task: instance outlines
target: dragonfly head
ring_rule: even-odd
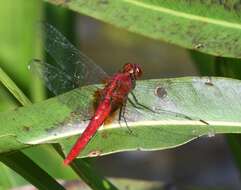
[[[140,65],[138,64],[126,63],[123,67],[122,72],[124,73],[128,73],[133,77],[135,78],[133,79],[137,79],[140,78],[142,74],[142,70]]]

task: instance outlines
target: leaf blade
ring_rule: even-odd
[[[145,110],[137,110],[129,105],[127,107],[127,120],[129,125],[137,136],[130,135],[127,129],[119,126],[117,120],[105,127],[101,127],[99,131],[87,146],[80,156],[83,157],[92,156],[93,154],[102,155],[129,150],[154,150],[171,148],[182,145],[192,140],[204,135],[211,136],[217,133],[240,133],[241,129],[240,112],[236,111],[241,107],[240,98],[241,82],[237,80],[221,78],[213,78],[186,77],[182,78],[142,81],[138,82],[135,93],[141,102],[148,106],[162,109],[182,113],[189,115],[195,120],[179,117],[172,114],[163,112],[154,114]],[[10,112],[0,113],[0,123],[5,123],[5,128],[1,127],[0,136],[0,151],[5,152],[43,143],[60,143],[65,153],[67,153],[79,134],[83,131],[89,120],[93,99],[91,95],[97,87],[92,85],[77,89],[54,98]],[[68,106],[60,101],[61,98],[73,100],[73,106]],[[156,90],[161,87],[167,91],[167,96],[161,97]],[[210,124],[209,126],[199,121],[201,118]]]
[[[38,188],[40,189],[44,189],[48,190],[49,189],[64,190],[65,188],[58,183],[49,175],[41,168],[37,165],[29,158],[26,155],[19,151],[13,153],[11,153],[11,156],[7,155],[1,155],[0,159],[3,163],[17,172],[23,177],[34,185]],[[42,179],[40,181],[39,177],[40,178]]]
[[[241,26],[239,16],[238,4],[234,2],[230,4],[223,2],[224,3],[197,1],[180,1],[176,0],[168,1],[162,0],[158,1],[146,0],[126,0],[120,1],[116,0],[110,1],[101,1],[96,0],[86,1],[80,1],[75,0],[67,2],[62,2],[63,5],[73,10],[111,24],[142,35],[155,39],[178,45],[186,48],[193,49],[206,53],[219,56],[232,57],[241,58],[241,48],[240,44]],[[47,0],[48,2],[61,4],[61,2],[53,0]],[[228,7],[230,9],[225,9],[224,7]]]

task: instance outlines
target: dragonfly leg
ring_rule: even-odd
[[[128,101],[136,108],[143,108],[148,110],[154,113],[158,113],[157,111],[153,110],[150,108],[140,103],[133,92],[131,92],[131,94],[133,98],[134,102],[128,98]],[[189,120],[195,120],[195,119],[184,114],[176,112],[168,111],[169,110],[158,109],[158,111],[168,113],[176,115],[174,116],[182,117]],[[199,119],[199,121],[207,125],[209,125],[209,123],[201,119]]]
[[[133,134],[133,132],[128,125],[127,121],[125,117],[126,103],[126,101],[125,101],[120,108],[119,112],[119,116],[118,120],[120,127],[121,125],[122,127],[121,122],[122,117],[128,130],[130,134]]]
[[[128,101],[132,104],[133,107],[140,109],[145,109],[150,111],[154,113],[158,113],[147,106],[144,105],[140,103],[132,91],[131,94],[133,98],[134,102],[129,98],[128,97]]]
[[[161,109],[159,107],[158,111],[167,113],[172,114],[176,115],[175,116],[184,118],[190,120],[196,120],[196,119],[181,113],[175,112],[170,111]],[[200,119],[197,120],[199,121],[205,124],[205,125],[209,125],[209,123],[204,120]]]
[[[121,123],[122,115],[122,110],[123,106],[121,106],[119,110],[118,122],[121,127],[122,127]]]

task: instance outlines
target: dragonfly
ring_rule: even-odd
[[[129,93],[136,87],[136,80],[142,76],[142,70],[140,65],[135,63],[126,63],[119,72],[110,77],[96,64],[88,57],[82,53],[69,42],[66,37],[59,32],[55,27],[47,23],[41,23],[41,28],[44,34],[45,44],[45,49],[53,58],[57,64],[56,66],[39,60],[35,60],[31,63],[30,68],[37,72],[45,81],[48,89],[57,95],[78,87],[89,84],[93,84],[105,79],[105,84],[104,88],[97,91],[98,97],[97,95],[98,103],[95,112],[86,128],[82,134],[77,140],[65,159],[63,164],[67,165],[71,163],[79,154],[84,148],[97,131],[99,127],[103,124],[110,114],[114,112],[118,109],[122,110],[125,106]],[[124,117],[121,110],[120,112],[120,117]]]
[[[94,61],[77,49],[74,45],[70,43],[66,37],[62,34],[53,26],[47,23],[40,23],[44,38],[44,46],[46,51],[55,61],[55,65],[47,63],[37,59],[31,62],[30,69],[37,73],[44,80],[46,85],[50,91],[57,95],[88,84],[95,84],[105,79],[105,84],[103,89],[98,89],[96,93],[97,95],[97,104],[95,112],[91,118],[89,123],[64,160],[64,164],[67,165],[71,163],[80,153],[86,146],[97,131],[113,112],[119,109],[119,120],[124,119],[127,127],[128,127],[124,114],[127,101],[129,101],[133,106],[138,107],[138,106],[153,112],[153,110],[144,105],[139,102],[133,93],[133,89],[136,87],[136,82],[143,74],[141,66],[135,63],[125,63],[122,69],[110,77],[105,73],[101,67],[94,63]],[[183,114],[175,113],[173,114],[192,120],[192,118]],[[128,94],[132,94],[134,102],[128,98]],[[207,124],[204,120],[199,120],[204,123]]]

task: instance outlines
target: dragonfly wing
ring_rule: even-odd
[[[47,23],[42,23],[41,25],[44,37],[45,50],[52,56],[60,68],[66,72],[70,76],[71,76],[73,81],[78,81],[78,85],[80,86],[88,84],[100,83],[103,79],[107,78],[107,74],[97,65],[88,57],[82,53],[73,45],[55,28],[51,25]]]
[[[61,94],[70,90],[77,87],[77,84],[75,84],[71,77],[65,72],[59,68],[55,66],[49,64],[40,60],[34,59],[36,60],[33,60],[29,66],[30,66],[30,70],[34,73],[37,73],[45,82],[48,89],[56,95]]]

